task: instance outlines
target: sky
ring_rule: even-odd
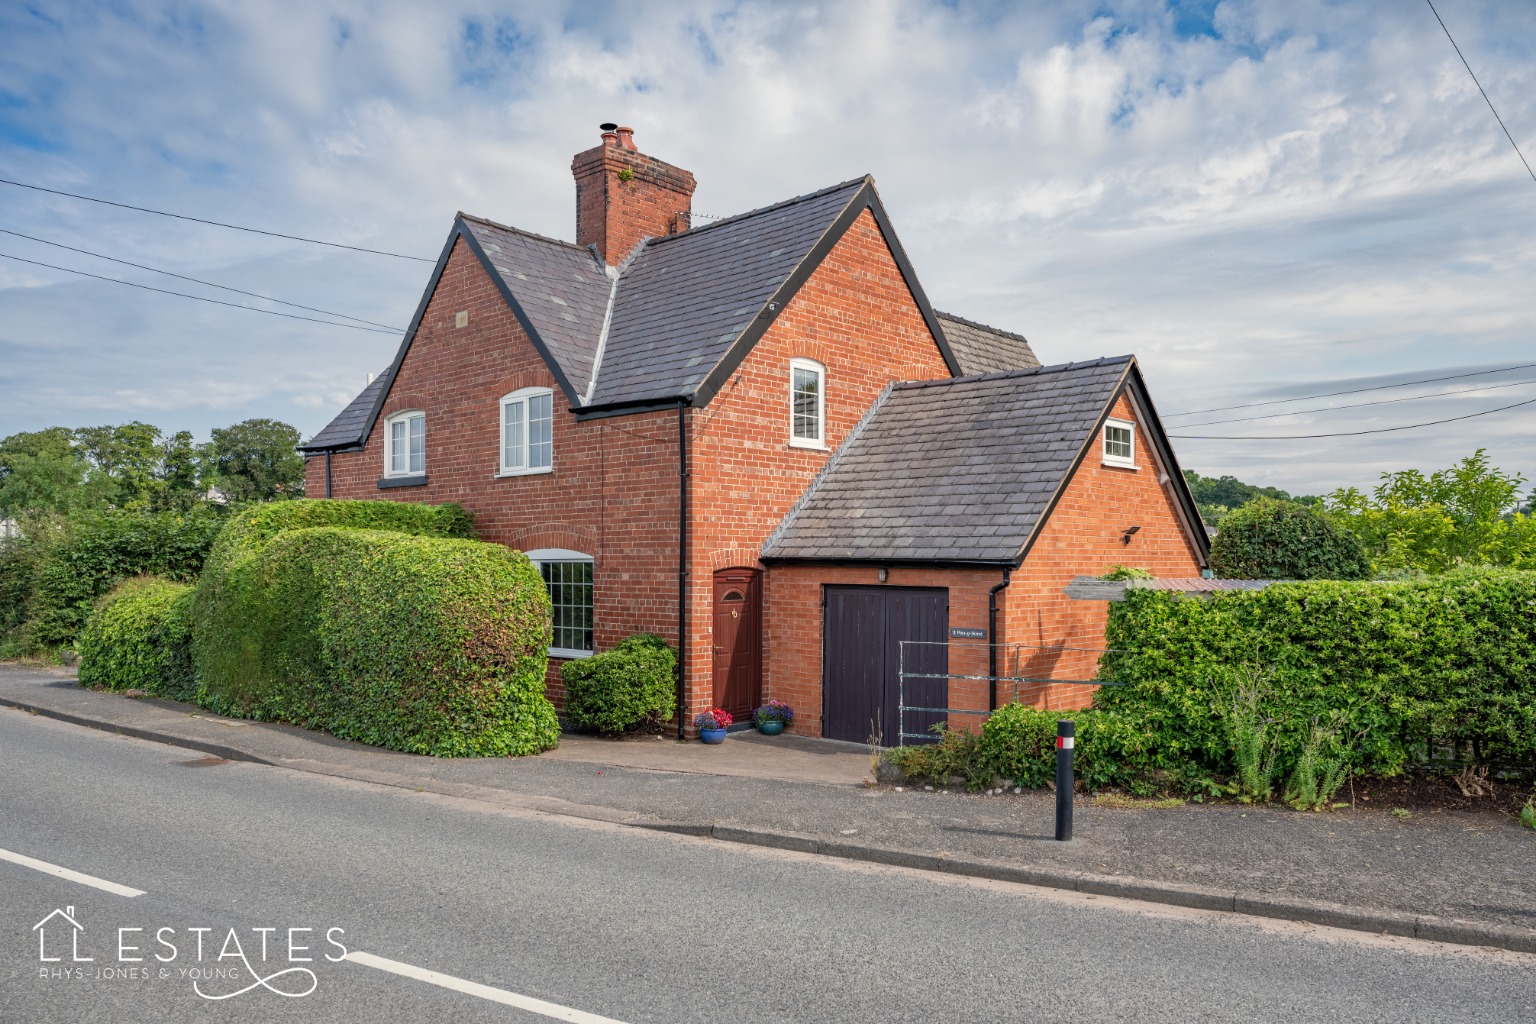
[[[1503,469],[1536,476],[1536,185],[1427,5],[1410,0],[988,3],[858,0],[836,3],[587,3],[390,2],[30,3],[0,0],[0,178],[208,219],[411,256],[414,260],[319,246],[169,219],[0,184],[0,230],[0,268],[0,433],[140,420],[197,434],[256,415],[285,420],[311,436],[391,359],[458,210],[556,237],[574,237],[573,154],[597,144],[600,121],[633,125],[638,148],[696,174],[695,212],[725,216],[870,173],[934,307],[1027,335],[1044,363],[1135,353],[1184,467],[1306,493],[1374,484],[1383,470],[1444,467],[1482,446]],[[1522,0],[1436,0],[1440,14],[1526,158],[1536,162],[1536,4]],[[392,330],[359,330],[190,301],[37,266],[37,262],[301,316],[318,315],[124,266],[37,239],[361,319]],[[1438,426],[1364,434],[1526,402],[1533,404]]]

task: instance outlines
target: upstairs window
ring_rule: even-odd
[[[500,475],[519,475],[547,472],[552,470],[552,391],[547,388],[523,388],[506,396],[501,401],[501,456]]]
[[[1111,419],[1106,421],[1103,433],[1103,461],[1104,465],[1136,469],[1134,442],[1134,424],[1130,421]]]
[[[425,475],[425,417],[422,411],[409,411],[395,414],[385,420],[385,477],[400,477]]]
[[[528,557],[539,567],[547,586],[551,600],[553,633],[549,656],[572,658],[586,657],[593,653],[593,560],[590,555],[563,549],[543,549],[527,552]]]
[[[791,359],[791,380],[790,399],[791,427],[790,446],[820,448],[825,446],[824,422],[825,404],[825,367],[811,359]]]

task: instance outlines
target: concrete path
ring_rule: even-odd
[[[1536,833],[1495,815],[1448,812],[1400,820],[1381,810],[1301,814],[1282,809],[1226,805],[1117,809],[1079,800],[1075,842],[1053,843],[1051,793],[983,796],[861,785],[869,770],[868,755],[817,741],[735,736],[719,747],[652,739],[618,743],[566,736],[560,752],[522,759],[437,759],[386,751],[293,727],[224,719],[176,702],[132,699],[81,689],[68,673],[0,667],[0,703],[97,728],[176,744],[226,757],[526,809],[836,856],[1170,903],[1536,952]]]

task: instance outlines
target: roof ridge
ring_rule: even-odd
[[[692,236],[725,225],[821,197],[851,186],[873,181],[872,175],[867,174],[860,177],[822,188],[812,192],[782,200],[772,204],[720,219],[708,224],[671,235],[649,238],[650,244],[659,244],[675,239]]]
[[[576,243],[548,236],[474,215],[459,211],[455,217],[540,241],[556,244],[567,248],[585,252],[586,248]]]
[[[957,322],[968,326],[1011,338],[1029,344],[1028,339],[1021,334],[975,321],[950,313],[935,309],[934,312],[937,317]]]
[[[1134,362],[1134,355],[1124,355],[1099,357],[1093,360],[1069,362],[1029,368],[929,380],[896,382],[895,387],[901,390],[945,386],[961,383],[968,383],[1024,377],[1086,369],[1094,367]]]

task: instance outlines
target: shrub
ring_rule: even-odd
[[[190,653],[190,610],[193,587],[154,577],[141,577],[126,581],[101,600],[79,640],[79,682],[115,690],[134,689],[185,701],[195,694]]]
[[[1262,497],[1226,515],[1212,544],[1210,564],[1216,575],[1226,578],[1296,580],[1326,579],[1357,580],[1370,575],[1370,565],[1362,546],[1353,534],[1336,526],[1316,507]]]
[[[193,603],[194,652],[203,703],[225,714],[293,722],[376,745],[439,756],[531,754],[556,745],[559,725],[543,691],[550,632],[548,594],[539,572],[523,554],[502,547],[453,537],[469,530],[467,514],[455,506],[433,507],[406,503],[299,500],[248,509],[234,519],[210,556]]]
[[[794,713],[792,707],[784,701],[772,699],[756,709],[751,717],[754,725],[761,726],[767,723],[777,721],[789,725],[794,721]]]
[[[653,634],[638,634],[622,641],[612,650],[587,658],[566,662],[562,668],[567,718],[576,726],[594,729],[605,735],[616,735],[639,729],[657,729],[676,714],[676,680],[678,668],[676,652]]]

